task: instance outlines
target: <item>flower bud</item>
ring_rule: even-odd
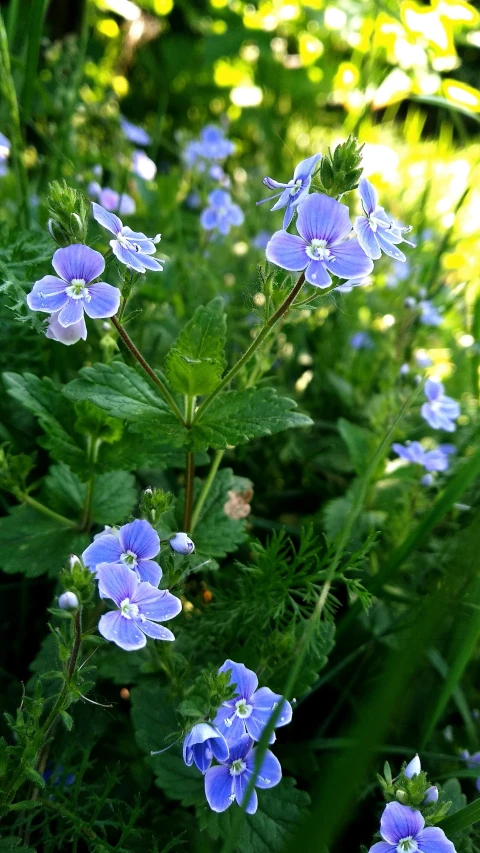
[[[396,793],[396,799],[403,805],[407,804],[408,802],[408,795],[406,791],[402,789],[398,789]]]
[[[70,554],[69,561],[69,567],[71,571],[73,571],[75,567],[81,567],[82,565],[81,561],[78,556],[74,554]]]
[[[183,532],[178,532],[174,537],[169,540],[169,543],[171,547],[175,552],[183,555],[187,555],[193,552],[195,547],[193,541],[189,538],[187,534]]]
[[[439,794],[437,786],[430,786],[427,790],[424,797],[423,804],[434,803],[438,801]]]
[[[49,185],[48,202],[49,217],[47,227],[52,238],[61,246],[66,246],[76,243],[84,243],[87,235],[88,217],[90,210],[90,204],[81,192],[71,187],[65,182],[54,181]]]
[[[78,608],[79,604],[78,599],[75,593],[71,591],[67,591],[59,596],[58,601],[58,606],[63,610],[67,610],[74,609]]]
[[[420,774],[421,770],[421,763],[418,754],[408,763],[404,771],[404,775],[408,778],[411,779],[415,776]]]

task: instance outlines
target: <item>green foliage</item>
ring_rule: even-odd
[[[329,195],[336,198],[356,188],[362,173],[361,161],[363,145],[359,145],[358,140],[354,137],[350,136],[347,141],[336,146],[332,154],[329,149],[327,154],[322,157],[319,167],[319,177],[325,192]]]
[[[204,307],[200,306],[196,309],[192,318],[184,328],[166,358],[166,375],[171,387],[175,391],[192,397],[207,394],[217,385],[225,366],[224,352],[226,337],[226,316],[223,309],[223,300],[219,296]]]
[[[90,537],[71,528],[67,528],[54,520],[27,506],[14,507],[10,514],[0,519],[0,564],[3,571],[8,574],[23,573],[26,577],[33,578],[45,573],[54,578],[71,553],[81,553],[89,543]]]

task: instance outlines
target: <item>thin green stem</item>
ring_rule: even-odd
[[[20,120],[18,101],[11,69],[8,40],[2,15],[0,11],[0,90],[8,107],[10,122],[10,137],[12,149],[12,160],[15,173],[19,198],[19,219],[23,227],[28,228],[30,223],[30,218],[28,198],[28,179],[23,157],[23,143]]]
[[[194,453],[190,450],[186,455],[185,484],[185,499],[183,521],[183,528],[185,532],[189,532],[191,528],[193,500],[194,484],[195,466]]]
[[[20,0],[10,0],[7,16],[7,33],[9,44],[12,49],[14,43],[20,6]]]
[[[54,511],[49,508],[32,497],[28,494],[18,489],[16,489],[13,493],[20,502],[25,503],[47,516],[67,527],[73,528],[77,528],[77,523]]]
[[[186,426],[186,422],[182,414],[175,401],[163,382],[154,371],[147,362],[135,345],[124,328],[119,321],[117,316],[113,316],[111,320],[123,341],[133,356],[160,391],[163,396],[182,426]]]
[[[204,482],[193,513],[190,526],[190,532],[193,533],[200,516],[202,510],[207,497],[214,480],[225,451],[224,449],[216,451],[208,474]]]
[[[80,527],[82,531],[88,531],[91,525],[92,507],[94,493],[95,475],[95,465],[97,461],[99,451],[101,444],[101,440],[97,439],[95,442],[90,435],[88,441],[88,459],[89,467],[91,467],[92,471],[87,482],[86,492],[84,506],[81,523]]]
[[[198,422],[204,414],[206,410],[216,398],[221,391],[227,386],[250,359],[268,336],[273,328],[289,309],[303,286],[305,279],[303,271],[298,280],[293,288],[278,308],[266,323],[258,335],[243,355],[231,369],[227,373],[216,387],[205,399],[198,409],[193,422],[194,424]]]
[[[43,23],[49,0],[33,0],[31,7],[30,18],[28,22],[28,46],[24,82],[21,99],[22,111],[23,115],[30,117],[37,77],[37,71],[41,40],[42,36]]]

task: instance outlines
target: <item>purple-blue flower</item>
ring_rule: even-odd
[[[293,271],[305,270],[305,278],[310,284],[322,288],[328,287],[331,283],[330,272],[341,278],[350,279],[360,278],[370,273],[373,268],[373,262],[364,252],[356,239],[345,239],[352,229],[348,208],[334,199],[323,194],[313,193],[299,205],[296,226],[300,236],[291,235],[284,230],[275,232],[266,248],[266,256],[269,261],[282,268]]]
[[[273,211],[278,209],[285,208],[283,224],[284,229],[288,228],[294,214],[294,208],[300,204],[307,196],[310,188],[312,178],[312,174],[318,162],[321,158],[321,154],[318,154],[301,161],[296,167],[294,171],[293,178],[287,183],[281,183],[269,177],[263,178],[263,184],[270,189],[279,190],[275,195],[261,201],[257,202],[257,205],[270,201],[274,198],[280,197],[271,209]]]
[[[216,812],[223,812],[236,800],[237,804],[241,805],[248,785],[254,771],[255,761],[255,750],[252,740],[244,734],[237,742],[231,745],[229,757],[219,765],[210,768],[205,775],[205,792],[208,803],[211,809]],[[262,761],[254,786],[262,789],[271,788],[280,782],[282,775],[280,763],[271,751],[267,750]],[[256,791],[253,790],[246,807],[246,813],[253,814],[257,811],[258,801]]]
[[[427,379],[424,389],[428,402],[423,404],[421,410],[421,415],[433,429],[437,429],[452,432],[456,431],[456,426],[454,422],[460,415],[460,406],[455,400],[444,393],[444,387],[442,383],[437,380],[431,379]]]
[[[125,193],[121,195],[111,188],[109,186],[99,190],[98,196],[101,206],[107,210],[112,212],[115,211],[123,215],[135,214],[136,206],[134,199],[132,197]]]
[[[214,125],[207,125],[202,129],[199,139],[190,141],[185,147],[183,154],[183,159],[188,167],[197,167],[201,171],[205,171],[206,167],[204,161],[220,161],[225,159],[235,151],[235,147],[234,143],[227,139],[222,129]]]
[[[58,250],[53,254],[52,265],[58,276],[48,275],[36,282],[27,297],[27,304],[30,309],[56,315],[55,324],[66,329],[77,324],[77,332],[82,329],[82,338],[84,327],[78,325],[82,323],[84,311],[92,319],[106,318],[114,315],[118,310],[120,298],[119,289],[103,282],[91,283],[103,273],[105,265],[103,256],[98,252],[82,244],[75,244]]]
[[[389,218],[384,209],[378,205],[378,195],[374,187],[366,178],[362,178],[359,183],[359,191],[364,214],[355,219],[354,228],[360,244],[368,256],[373,259],[377,259],[381,257],[382,252],[400,261],[406,261],[405,255],[394,245],[403,241],[412,246],[416,245],[404,239],[403,235],[412,229],[408,227],[402,227],[396,224]]]
[[[443,318],[441,314],[431,301],[427,300],[423,300],[418,303],[421,310],[420,318],[420,322],[425,325],[436,327],[440,326],[443,322]]]
[[[87,336],[87,331],[84,316],[79,321],[65,328],[59,323],[58,316],[59,312],[51,314],[45,334],[47,338],[63,343],[65,345],[72,345],[76,343],[81,339],[86,340]]]
[[[349,343],[350,347],[355,350],[370,349],[374,348],[374,344],[372,339],[368,333],[363,331],[359,331],[350,336]]]
[[[229,743],[233,743],[247,733],[253,740],[258,741],[274,710],[281,701],[283,703],[280,716],[276,723],[276,727],[287,725],[292,720],[292,709],[290,703],[280,695],[272,692],[269,688],[265,687],[258,689],[258,679],[255,673],[243,665],[227,659],[217,672],[224,673],[231,669],[230,684],[237,688],[233,698],[224,702],[220,707],[213,722]],[[274,742],[276,734],[272,733],[270,743]]]
[[[120,119],[120,125],[126,138],[131,142],[138,145],[146,146],[150,144],[152,140],[148,133],[142,128],[128,121],[125,117],[121,116]]]
[[[419,441],[410,442],[405,445],[394,443],[392,447],[399,457],[409,462],[423,466],[426,471],[446,471],[449,466],[449,455],[456,453],[456,448],[450,444],[443,444],[429,451],[425,451]]]
[[[153,160],[147,156],[143,150],[135,149],[132,155],[132,171],[137,175],[147,181],[151,181],[156,177],[157,167]]]
[[[442,829],[438,827],[425,827],[425,820],[420,812],[396,802],[392,802],[387,805],[382,815],[380,829],[380,834],[384,840],[373,845],[368,853],[455,853],[454,845],[445,835]]]
[[[151,257],[156,251],[156,244],[161,238],[159,234],[151,239],[140,232],[135,232],[128,226],[124,226],[121,220],[114,214],[109,212],[93,201],[92,206],[95,220],[114,235],[116,239],[110,240],[110,246],[117,259],[128,267],[140,273],[145,273],[147,269],[153,271],[162,271],[164,260],[159,261]]]
[[[224,737],[214,725],[207,722],[195,724],[185,737],[183,745],[183,759],[186,765],[190,766],[194,763],[199,770],[204,774],[210,768],[213,758],[220,762],[226,762],[229,756],[229,747]]]
[[[10,152],[11,145],[9,140],[0,132],[0,177],[3,177],[8,171],[8,159]]]
[[[228,191],[221,189],[216,189],[209,194],[208,198],[209,206],[202,211],[200,219],[201,226],[206,230],[210,230],[217,229],[223,236],[229,233],[231,226],[238,226],[242,224],[244,220],[244,214],[238,205],[233,202]]]
[[[94,573],[101,563],[115,564],[119,566],[124,565],[137,574],[140,580],[147,581],[157,587],[162,576],[161,567],[153,559],[160,552],[160,540],[157,532],[147,521],[138,519],[130,523],[124,525],[114,533],[105,533],[94,540],[82,554],[83,563]]]
[[[183,532],[177,532],[169,541],[171,548],[177,553],[184,555],[188,555],[194,551],[195,547],[193,542],[187,534]]]
[[[162,625],[156,624],[173,618],[179,614],[182,608],[181,601],[166,590],[159,590],[148,582],[140,581],[136,573],[124,565],[101,563],[97,570],[97,576],[99,583],[99,592],[102,598],[109,598],[115,602],[117,609],[101,616],[98,626],[99,632],[108,640],[113,642],[126,651],[140,649],[146,645],[146,637],[160,640],[171,641],[175,639],[173,633]]]

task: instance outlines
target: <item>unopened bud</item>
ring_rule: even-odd
[[[71,554],[69,558],[69,567],[71,571],[73,571],[75,567],[82,566],[82,564],[80,558],[74,554]]]
[[[69,610],[78,608],[79,604],[78,598],[75,593],[71,591],[67,591],[59,596],[58,601],[58,606],[63,610]]]
[[[439,794],[437,786],[430,786],[427,790],[424,797],[423,804],[434,803],[438,801]]]
[[[410,779],[417,775],[419,775],[421,771],[421,764],[419,756],[418,757],[418,753],[407,765],[404,771],[405,776]]]
[[[408,795],[406,791],[402,789],[398,789],[396,793],[396,798],[401,804],[405,805],[408,801]]]
[[[193,541],[189,538],[187,534],[183,532],[178,532],[174,537],[169,540],[169,543],[171,547],[175,552],[183,555],[187,555],[193,552],[195,547]]]

